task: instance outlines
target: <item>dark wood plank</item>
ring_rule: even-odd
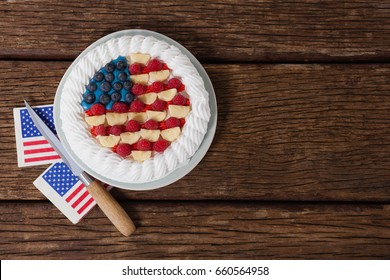
[[[351,200],[388,202],[390,198],[390,117],[388,113],[390,108],[390,85],[388,81],[390,70],[388,65],[365,64],[359,65],[205,65],[217,92],[219,119],[216,136],[210,150],[199,166],[183,179],[168,187],[158,190],[145,192],[115,191],[117,197],[133,199],[177,199],[181,200],[216,199],[274,200],[347,201]],[[31,183],[43,171],[44,167],[17,169],[12,108],[23,104],[21,99],[26,98],[33,104],[50,104],[53,100],[56,87],[69,62],[40,62],[10,61],[0,63],[0,85],[1,91],[0,114],[0,140],[2,184],[0,199],[44,199]]]
[[[122,203],[134,220],[138,228],[134,235],[128,238],[121,236],[98,209],[94,209],[79,225],[73,225],[65,218],[49,203],[11,203],[1,202],[0,207],[0,259],[164,259],[380,259],[389,257],[390,245],[390,205],[345,205],[341,204],[331,205],[295,204],[228,203],[222,202],[209,203],[199,202],[148,202]]]
[[[249,0],[244,2],[219,0],[207,1],[159,1],[151,0],[146,3],[141,1],[100,1],[92,5],[88,2],[75,0],[59,1],[29,0],[25,1],[1,1],[0,6],[0,58],[45,59],[73,59],[85,48],[99,38],[115,31],[126,29],[147,29],[166,34],[184,45],[203,61],[347,61],[352,60],[365,61],[374,60],[379,61],[388,60],[390,56],[390,2],[381,0],[369,1],[350,0],[346,1],[263,1]]]

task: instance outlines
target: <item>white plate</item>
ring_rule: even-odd
[[[217,106],[215,93],[210,79],[205,70],[199,62],[188,50],[178,43],[170,38],[161,34],[146,30],[122,30],[108,35],[96,41],[82,52],[70,66],[67,70],[58,86],[54,102],[54,117],[55,125],[57,129],[57,133],[63,145],[75,162],[83,168],[86,172],[103,182],[123,189],[134,190],[149,190],[163,187],[173,183],[188,174],[200,162],[207,152],[211,144],[215,134],[217,122]],[[199,148],[189,161],[188,164],[177,169],[162,178],[144,183],[125,183],[109,179],[97,173],[84,164],[78,156],[74,153],[66,139],[65,135],[61,129],[62,126],[60,116],[61,107],[60,104],[60,99],[65,81],[75,65],[87,52],[101,44],[113,38],[121,37],[127,35],[132,36],[136,35],[151,36],[175,46],[190,59],[200,75],[203,79],[206,89],[209,94],[209,103],[211,115],[208,125],[208,129],[204,138]]]

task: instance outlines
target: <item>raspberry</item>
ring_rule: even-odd
[[[166,124],[166,128],[168,128],[179,127],[180,125],[180,120],[174,117],[172,117],[168,118],[165,122]]]
[[[179,89],[181,87],[182,83],[179,79],[175,78],[173,78],[169,80],[168,83],[168,87],[170,88],[174,88]]]
[[[157,111],[164,111],[166,109],[167,103],[165,101],[158,99],[156,99],[151,105],[152,110]]]
[[[153,149],[154,151],[162,153],[165,149],[169,147],[170,143],[167,141],[163,139],[161,139],[159,140],[153,144]]]
[[[115,102],[112,107],[112,111],[113,111],[117,113],[126,113],[128,111],[129,107],[129,105],[123,102]]]
[[[175,105],[182,105],[182,106],[186,105],[186,103],[187,99],[182,95],[181,94],[177,94],[172,100],[172,103]]]
[[[138,100],[134,100],[131,104],[130,106],[130,110],[133,112],[142,112],[144,110],[145,106],[145,104]]]
[[[110,134],[118,136],[124,131],[124,127],[121,125],[114,125],[110,128],[109,132]]]
[[[137,149],[141,151],[147,151],[152,150],[152,143],[147,140],[143,139],[142,139],[138,141],[136,145]]]
[[[151,93],[152,92],[156,92],[156,93],[160,92],[164,90],[164,84],[162,82],[156,81],[157,82],[153,82],[150,86]]]
[[[141,95],[145,93],[147,89],[147,87],[141,84],[134,84],[131,91],[132,91],[132,93],[136,96],[137,96]]]
[[[94,133],[97,137],[97,135],[105,136],[106,134],[106,129],[104,125],[102,123],[101,125],[95,126],[93,127]]]
[[[131,145],[130,145],[126,143],[122,143],[118,145],[117,145],[116,149],[116,153],[123,157],[128,157],[126,156],[130,155],[131,151]]]
[[[149,120],[145,122],[144,127],[149,130],[155,130],[159,128],[159,125],[157,121],[153,120]]]
[[[137,121],[133,120],[129,120],[126,125],[125,130],[129,132],[136,132],[140,130],[140,125]]]
[[[90,109],[91,113],[96,116],[97,115],[102,115],[106,113],[106,111],[105,106],[99,103],[95,103],[97,104],[93,104]]]
[[[129,66],[129,70],[130,74],[135,75],[140,74],[142,73],[142,69],[140,64],[133,64]]]
[[[151,71],[158,71],[162,69],[162,64],[159,60],[155,59],[151,59],[153,60],[150,60],[147,66],[148,70]]]

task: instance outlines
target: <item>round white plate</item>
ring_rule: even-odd
[[[196,58],[184,47],[175,41],[168,37],[158,33],[146,30],[122,30],[108,35],[96,41],[82,52],[70,66],[65,73],[57,89],[54,104],[54,119],[57,133],[64,147],[76,163],[88,173],[97,179],[112,186],[130,190],[150,190],[166,186],[180,179],[190,172],[200,162],[207,152],[211,144],[215,134],[217,122],[217,106],[215,93],[210,79],[205,70]],[[147,36],[151,36],[175,46],[184,54],[189,58],[203,79],[206,89],[209,94],[209,103],[211,115],[208,125],[208,129],[204,138],[199,148],[186,165],[179,168],[168,174],[162,178],[144,183],[125,183],[118,181],[109,179],[97,173],[82,162],[79,157],[75,154],[67,141],[62,129],[62,125],[60,117],[61,106],[60,102],[64,84],[69,74],[77,63],[87,52],[101,44],[113,38],[118,38],[126,35],[131,36],[140,35]]]

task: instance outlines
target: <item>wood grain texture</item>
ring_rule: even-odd
[[[13,59],[73,59],[85,48],[99,38],[113,32],[125,29],[147,29],[156,31],[171,37],[184,45],[202,61],[375,61],[390,60],[390,2],[381,0],[369,1],[350,0],[346,1],[259,1],[255,0],[241,1],[225,1],[221,0],[205,1],[158,1],[152,0],[145,3],[141,1],[99,1],[92,6],[89,2],[73,0],[61,0],[55,1],[33,0],[17,1],[0,1],[0,58]]]
[[[96,207],[79,225],[72,225],[50,203],[13,203],[1,202],[0,207],[0,259],[318,259],[388,259],[390,250],[390,205],[372,205],[356,204],[352,205],[334,204],[324,205],[302,204],[236,203],[216,202],[212,203],[196,202],[151,202],[121,203],[134,219],[138,230],[129,237],[123,237]]]
[[[218,126],[214,141],[207,155],[197,167],[183,179],[163,189],[153,191],[139,192],[114,190],[115,197],[142,200],[152,199],[161,200],[243,199],[250,200],[365,201],[389,202],[390,198],[390,118],[389,114],[390,104],[389,66],[376,64],[344,65],[265,65],[242,64],[238,65],[205,65],[216,89],[218,104]],[[0,200],[39,200],[44,198],[31,183],[46,167],[17,168],[12,108],[23,105],[22,101],[24,97],[32,104],[52,104],[57,85],[69,62],[42,62],[2,61],[0,65],[0,87],[2,91],[0,98],[0,164],[3,186],[0,190]]]

